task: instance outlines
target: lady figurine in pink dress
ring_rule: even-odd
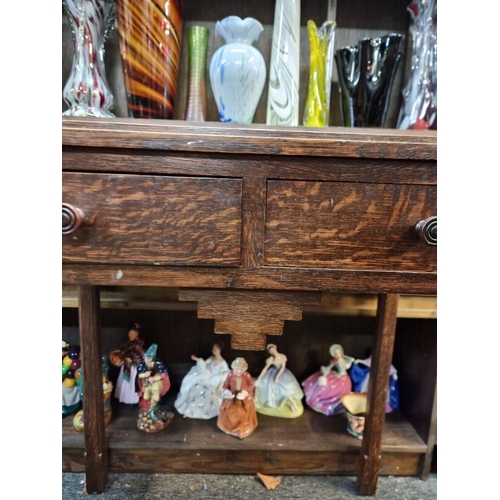
[[[329,416],[339,414],[345,411],[341,401],[341,396],[352,391],[352,381],[347,371],[353,364],[354,358],[344,354],[344,350],[340,344],[334,344],[328,349],[332,358],[330,364],[326,366],[321,366],[320,370],[316,372],[303,381],[302,385],[304,389],[306,403],[314,410]]]

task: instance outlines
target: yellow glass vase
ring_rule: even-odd
[[[336,24],[334,21],[325,21],[319,29],[313,20],[308,20],[307,27],[310,44],[310,66],[308,90],[304,112],[303,125],[313,127],[324,127],[328,126],[329,120],[330,102],[329,104],[332,65],[333,59],[333,35]]]

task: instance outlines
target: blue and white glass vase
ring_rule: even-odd
[[[211,60],[209,72],[211,86],[219,113],[220,121],[244,124],[252,123],[258,103],[261,97],[266,79],[266,68],[263,56],[252,44],[258,39],[263,30],[261,23],[255,19],[251,18],[242,19],[236,16],[229,16],[215,24],[215,34],[224,38],[226,43],[215,51]]]

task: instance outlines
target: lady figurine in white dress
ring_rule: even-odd
[[[266,349],[270,355],[267,359],[264,367],[255,383],[255,401],[256,411],[262,414],[285,418],[295,418],[301,416],[304,410],[302,400],[304,394],[300,385],[290,370],[286,368],[287,358],[284,354],[279,353],[275,344],[268,344]]]
[[[222,400],[221,393],[222,385],[226,378],[229,372],[229,366],[221,354],[224,347],[223,342],[215,342],[212,348],[212,355],[205,360],[194,355],[190,357],[196,363],[183,378],[180,389],[174,404],[178,412],[185,417],[201,419],[210,419],[218,416],[219,411]]]

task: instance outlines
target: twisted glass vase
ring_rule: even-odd
[[[72,69],[63,91],[63,98],[70,108],[64,112],[62,116],[89,116],[109,118],[116,116],[109,111],[113,106],[114,100],[106,77],[104,59],[104,48],[106,39],[115,25],[116,17],[115,5],[113,0],[63,0],[63,6],[69,18],[73,34],[74,49]]]
[[[303,126],[318,127],[325,127],[329,125],[330,107],[330,93],[329,88],[331,84],[331,72],[332,62],[328,60],[332,53],[330,49],[330,45],[333,41],[333,35],[336,24],[334,21],[325,21],[319,29],[317,27],[314,21],[309,20],[307,24],[307,28],[310,44],[310,67],[308,89],[305,106],[303,122]]]

